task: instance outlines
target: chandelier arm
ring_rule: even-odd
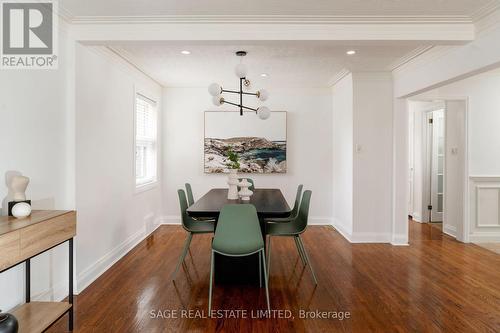
[[[251,108],[252,107],[247,107],[242,105],[224,100],[225,105],[226,104],[228,104],[241,108],[251,110],[255,112],[257,112],[257,109]]]
[[[250,95],[257,96],[258,94],[259,93],[244,92],[229,90],[222,89],[221,91],[224,92],[238,94]]]
[[[239,91],[229,90],[222,89],[221,91],[224,92],[231,93],[240,94],[240,93]]]

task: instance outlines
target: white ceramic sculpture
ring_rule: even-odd
[[[251,184],[245,177],[239,184],[240,189],[239,193],[239,197],[244,201],[249,201],[251,196],[254,193],[248,188],[252,185]]]
[[[239,182],[238,180],[237,169],[229,169],[228,182],[227,182],[229,186],[228,193],[228,200],[235,200],[239,199],[238,192],[238,186]]]
[[[13,201],[25,201],[26,197],[25,192],[30,180],[28,177],[22,176],[14,176],[12,179],[11,184],[11,188],[13,192]]]
[[[25,202],[19,202],[14,205],[12,209],[12,215],[17,218],[23,218],[29,216],[31,213],[31,205]]]

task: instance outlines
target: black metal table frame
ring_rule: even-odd
[[[31,300],[31,259],[40,255],[68,241],[69,253],[69,270],[68,293],[68,302],[71,306],[58,318],[50,325],[47,329],[49,328],[67,313],[68,313],[68,327],[69,331],[73,331],[74,321],[73,296],[73,245],[74,239],[70,238],[38,253],[26,259],[4,269],[0,271],[2,273],[15,267],[23,263],[25,264],[25,302],[30,304]]]

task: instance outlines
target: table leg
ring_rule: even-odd
[[[73,243],[73,238],[71,238],[68,245],[69,249],[69,279],[68,284],[69,288],[68,295],[68,301],[71,305],[71,309],[69,310],[68,317],[68,327],[69,331],[73,331],[74,319],[73,297]]]
[[[31,272],[30,265],[30,259],[27,259],[25,262],[25,302],[28,303],[30,302],[31,289],[30,282],[30,270]]]

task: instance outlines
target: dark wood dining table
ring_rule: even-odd
[[[255,189],[249,201],[227,199],[227,189],[212,189],[199,199],[187,209],[188,215],[192,217],[211,217],[215,218],[216,222],[221,210],[224,205],[231,204],[244,204],[248,203],[254,205],[257,211],[264,241],[265,239],[265,219],[275,217],[284,217],[289,216],[291,210],[280,189]],[[229,257],[216,254],[214,265],[214,277],[216,283],[259,284],[258,271],[258,256],[257,254],[246,257]]]

